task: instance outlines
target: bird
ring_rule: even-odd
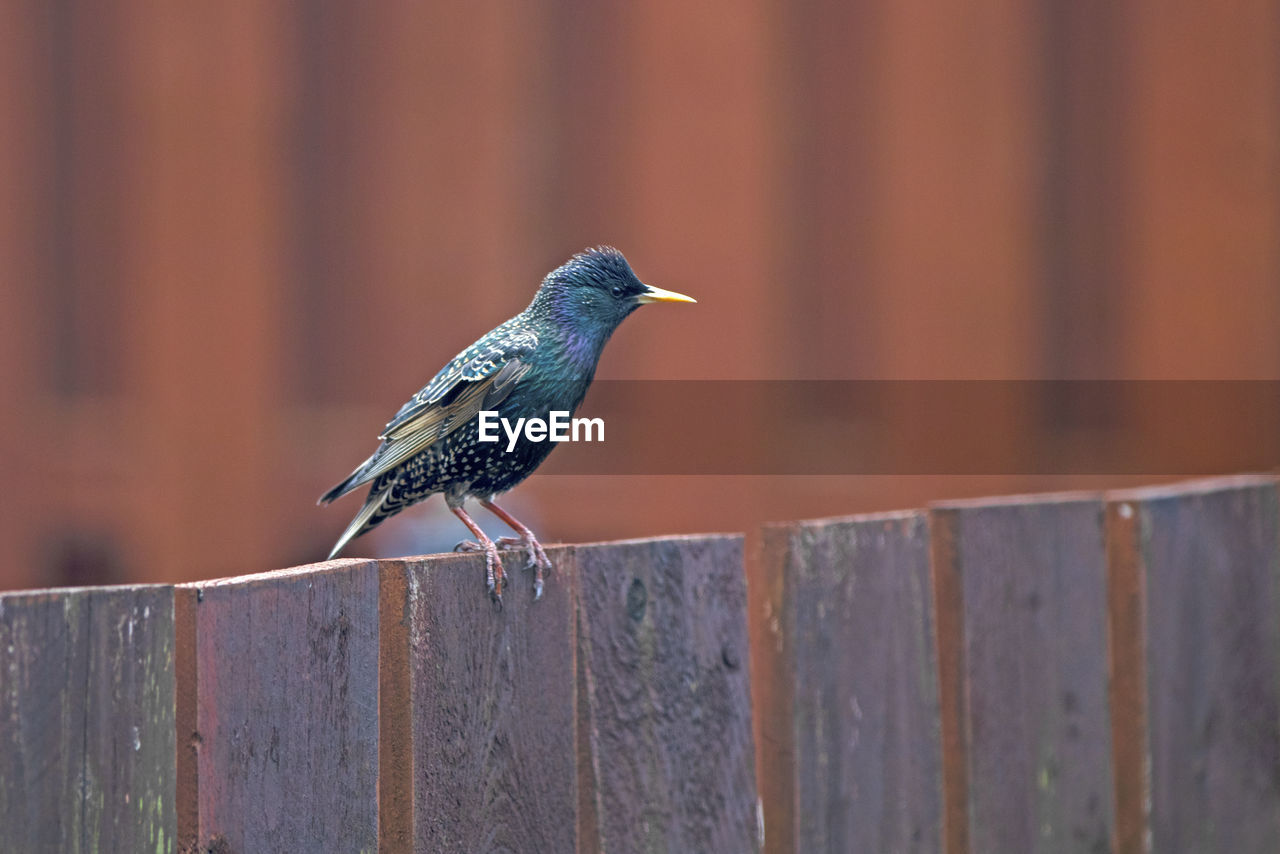
[[[383,430],[376,450],[347,477],[318,499],[322,506],[368,484],[364,504],[339,537],[328,558],[335,558],[350,542],[410,506],[441,492],[448,508],[476,539],[459,543],[455,550],[484,552],[486,590],[500,604],[507,577],[498,550],[523,545],[527,552],[527,567],[535,570],[534,599],[542,598],[545,572],[553,568],[534,532],[493,501],[528,477],[558,443],[519,438],[509,451],[505,435],[498,441],[481,441],[481,412],[489,412],[516,425],[519,418],[547,418],[552,411],[576,412],[591,384],[605,345],[622,320],[646,303],[695,303],[694,298],[642,283],[620,251],[608,245],[581,251],[544,277],[528,307],[477,340],[457,355],[399,409]],[[463,507],[472,498],[508,525],[518,536],[490,540]]]

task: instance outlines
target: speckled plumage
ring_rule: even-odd
[[[491,502],[533,472],[556,444],[520,440],[510,453],[505,442],[479,442],[478,412],[495,409],[503,419],[546,418],[551,411],[575,412],[590,385],[604,345],[622,320],[641,304],[656,301],[693,301],[686,297],[642,284],[619,251],[603,247],[582,252],[546,276],[531,303],[522,313],[493,329],[449,362],[424,388],[406,402],[384,429],[378,449],[347,478],[319,499],[324,504],[370,483],[365,504],[340,537],[329,557],[337,555],[347,543],[409,506],[442,492],[450,509],[471,529],[485,553],[491,592],[500,597],[504,573],[494,544],[488,540],[462,509],[465,499],[476,498],[520,532],[518,541],[503,537],[502,544],[524,543],[537,570],[535,590],[541,592],[542,570],[550,565],[532,533]]]

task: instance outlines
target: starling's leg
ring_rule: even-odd
[[[451,511],[462,521],[477,539],[479,547],[485,552],[486,562],[486,581],[489,592],[496,599],[501,599],[503,585],[505,578],[505,573],[498,555],[496,546],[485,534],[482,530],[461,507],[450,507]]]
[[[552,565],[543,548],[531,530],[516,519],[510,514],[489,500],[481,500],[480,504],[496,515],[520,535],[520,538],[529,551],[529,565],[535,568],[535,599],[539,599],[542,595],[544,584],[544,569],[550,570]]]

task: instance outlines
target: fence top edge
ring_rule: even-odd
[[[1029,507],[1056,505],[1068,505],[1094,503],[1101,505],[1104,500],[1104,492],[1100,490],[1065,490],[1052,492],[987,496],[929,502],[926,506],[930,512]]]
[[[230,576],[205,580],[181,583],[174,585],[176,590],[205,590],[242,584],[323,574],[361,566],[367,566],[377,562],[371,558],[340,558],[332,560],[235,576]]]
[[[1108,504],[1131,502],[1139,503],[1147,501],[1175,498],[1182,496],[1202,496],[1229,491],[1278,485],[1278,477],[1274,474],[1247,473],[1181,481],[1164,484],[1106,491],[1104,495]]]
[[[760,527],[762,531],[789,531],[855,524],[879,523],[908,521],[926,516],[928,512],[921,507],[896,510],[854,514],[798,520],[765,522]]]
[[[598,541],[575,544],[571,547],[578,549],[591,549],[596,550],[614,547],[645,545],[660,543],[704,543],[728,541],[743,541],[745,536],[742,532],[714,532],[705,533],[662,535],[616,540]]]
[[[171,583],[139,583],[135,584],[105,585],[95,585],[79,587],[68,586],[44,588],[32,588],[12,590],[0,590],[0,602],[15,602],[21,599],[31,599],[55,596],[82,595],[121,595],[131,591],[146,592],[171,590],[176,586]]]

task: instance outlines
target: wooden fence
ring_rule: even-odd
[[[1257,476],[1122,493],[1023,497],[938,505],[924,511],[772,526],[746,539],[715,535],[558,548],[543,602],[516,583],[498,611],[483,596],[477,555],[377,561],[348,560],[194,585],[66,589],[0,595],[0,852],[631,852],[753,852],[801,852],[1107,852],[1273,852],[1280,849],[1280,506],[1274,478]]]

